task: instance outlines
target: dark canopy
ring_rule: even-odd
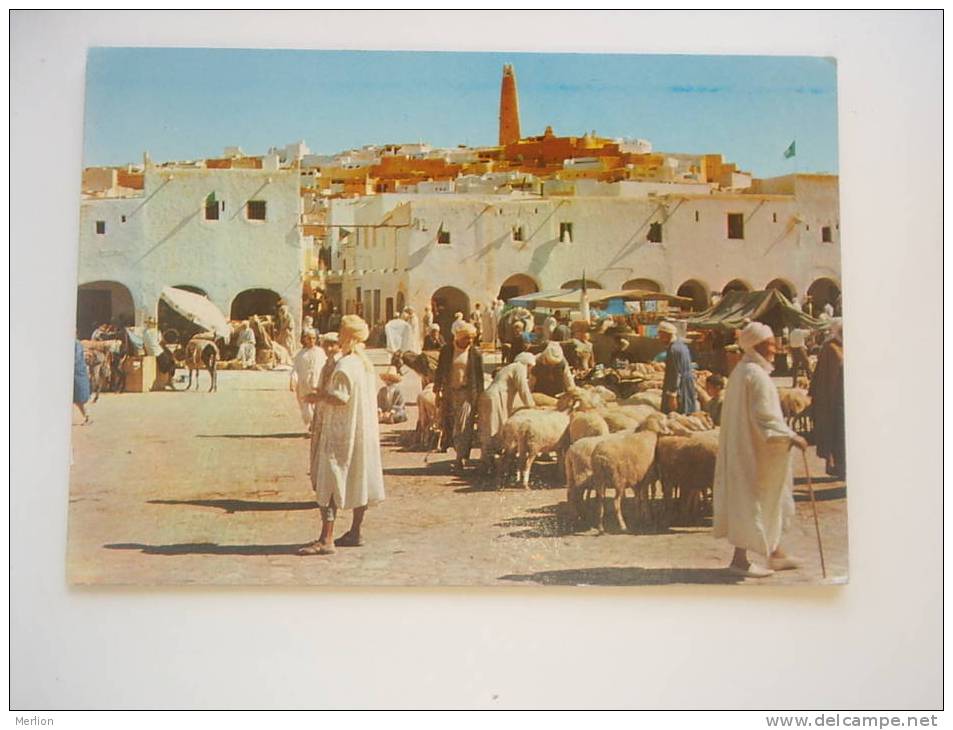
[[[731,291],[726,293],[716,305],[705,311],[685,319],[689,327],[697,329],[716,329],[727,330],[743,328],[749,321],[759,321],[769,325],[778,333],[783,327],[794,328],[821,329],[828,326],[828,322],[811,317],[797,308],[778,290],[771,289],[760,291],[749,292]]]

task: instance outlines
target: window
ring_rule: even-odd
[[[727,234],[729,239],[744,239],[744,218],[742,213],[727,213]]]
[[[127,219],[126,215],[122,215],[121,217],[121,221],[122,223],[126,223]]]
[[[649,242],[658,243],[662,243],[662,223],[658,222],[654,222],[650,224],[647,239]]]
[[[523,226],[513,226],[512,231],[512,240],[515,242],[522,242],[524,239],[524,230]]]
[[[573,242],[573,224],[570,222],[560,222],[559,227],[559,242]]]
[[[106,222],[101,220],[97,220],[95,224],[96,235],[105,235],[106,231]]]
[[[224,208],[224,201],[218,201],[214,193],[210,193],[207,197],[205,203],[205,220],[220,220],[220,214]]]
[[[262,221],[266,220],[266,201],[254,200],[248,200],[246,208],[246,215],[248,220],[258,220]]]
[[[822,226],[822,242],[827,243],[832,243],[832,232],[830,226]]]
[[[773,223],[777,223],[777,213],[775,212],[776,213],[772,213],[772,221]]]
[[[694,219],[696,223],[699,222],[700,218],[699,210],[698,212],[697,209],[694,213]]]
[[[451,241],[450,231],[445,230],[442,225],[438,231],[437,238],[437,243],[443,245],[449,245]]]

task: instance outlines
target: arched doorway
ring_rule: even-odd
[[[125,285],[114,281],[96,281],[80,285],[77,291],[77,301],[76,324],[78,336],[82,339],[89,338],[92,332],[99,324],[110,323],[125,326],[135,325],[135,304],[130,291]]]
[[[528,294],[538,292],[539,288],[535,280],[530,276],[523,274],[514,274],[507,278],[501,286],[498,294],[498,298],[505,302],[511,298]]]
[[[789,301],[793,300],[796,295],[795,287],[789,282],[781,278],[777,278],[768,283],[765,287],[766,290],[774,289],[783,294]]]
[[[575,279],[563,283],[560,288],[563,289],[581,289],[583,284],[583,279]],[[585,283],[587,288],[600,289],[604,288],[600,282],[593,279],[586,278]]]
[[[281,298],[277,293],[269,289],[254,288],[242,291],[233,299],[230,310],[230,316],[232,320],[244,320],[253,315],[276,315],[277,301]]]
[[[685,282],[679,286],[676,292],[677,296],[689,298],[693,301],[688,307],[693,311],[701,311],[707,309],[709,305],[709,294],[708,287],[697,280],[692,279]]]
[[[824,277],[814,281],[807,290],[807,294],[810,299],[809,306],[809,310],[815,317],[823,312],[826,304],[830,304],[833,307],[835,316],[840,316],[841,310],[840,304],[841,292],[839,287],[834,281],[829,278]]]
[[[458,288],[450,286],[445,286],[436,290],[431,297],[435,323],[441,327],[441,333],[446,341],[450,342],[450,328],[456,312],[462,312],[467,319],[470,312],[470,301],[468,295]]]
[[[722,292],[723,295],[732,292],[741,292],[746,293],[751,291],[751,287],[745,282],[739,279],[734,279],[729,282],[723,287]]]
[[[654,280],[643,278],[637,278],[626,281],[622,286],[622,288],[627,290],[632,289],[644,290],[658,293],[662,292],[662,288],[660,284]]]

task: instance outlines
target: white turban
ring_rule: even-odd
[[[842,340],[843,336],[843,319],[838,317],[831,320],[830,330],[830,335],[833,339]]]
[[[536,358],[533,354],[524,351],[519,354],[514,358],[514,362],[523,364],[529,367],[534,367],[536,362]]]
[[[317,335],[316,331],[312,328],[305,328],[302,332],[302,337],[306,336],[317,337]]]
[[[658,332],[663,333],[669,334],[673,336],[677,336],[677,329],[674,324],[667,321],[662,321],[658,326]]]
[[[353,339],[364,343],[369,337],[369,328],[366,322],[358,315],[345,315],[341,320],[340,332],[341,336],[348,335]]]
[[[322,343],[338,343],[339,339],[339,336],[337,332],[329,332],[321,335],[320,338]]]
[[[536,356],[536,360],[537,364],[550,365],[556,365],[564,362],[564,354],[561,346],[556,342],[550,342],[543,351]]]
[[[742,329],[738,337],[738,343],[744,352],[749,352],[757,345],[766,340],[774,337],[774,333],[770,327],[763,323],[754,321],[750,323]]]
[[[476,327],[470,323],[461,319],[459,319],[454,321],[451,327],[451,332],[454,339],[460,333],[466,331],[471,337],[475,338],[477,333]]]

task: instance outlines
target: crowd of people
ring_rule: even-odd
[[[384,328],[391,352],[431,350],[437,353],[432,379],[443,451],[454,449],[453,469],[467,470],[473,448],[480,448],[483,468],[490,469],[502,426],[517,409],[533,406],[538,394],[555,397],[570,390],[603,359],[619,358],[626,350],[627,340],[609,328],[555,313],[538,324],[516,311],[505,326],[497,302],[485,311],[477,304],[469,316],[426,307],[422,319],[408,306]],[[756,577],[798,567],[800,561],[784,553],[780,542],[794,512],[791,449],[805,450],[808,443],[789,426],[782,414],[778,391],[771,376],[779,340],[768,325],[752,321],[736,337],[744,356],[727,379],[714,372],[699,389],[693,371],[692,353],[674,323],[663,320],[657,327],[664,365],[662,411],[690,414],[703,410],[720,429],[713,498],[713,535],[726,539],[735,549],[728,569],[739,576]],[[317,538],[300,549],[301,555],[331,555],[337,548],[362,546],[365,510],[385,498],[379,423],[396,424],[409,420],[398,368],[390,367],[378,376],[365,350],[371,329],[358,314],[340,316],[337,331],[318,332],[306,314],[297,348],[290,313],[278,306],[275,339],[294,353],[289,383],[310,439],[310,477],[322,517]],[[787,333],[795,382],[802,373],[810,378],[814,441],[830,475],[845,478],[845,454],[842,320],[831,319],[814,368],[806,350],[810,333],[796,329]],[[82,344],[76,340],[73,401],[86,424],[91,385]],[[505,359],[487,384],[482,344],[503,345]],[[237,331],[238,357],[253,360],[256,341],[253,330],[245,324]],[[169,352],[150,319],[143,338],[145,349],[161,358]],[[340,510],[352,510],[351,527],[335,540],[334,527]],[[752,564],[749,553],[765,556],[765,565]],[[174,361],[162,366],[174,373]],[[611,350],[601,338],[614,340]]]

